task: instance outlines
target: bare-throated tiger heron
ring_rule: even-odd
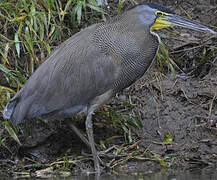
[[[92,25],[89,27],[74,35],[55,49],[51,54],[32,75],[23,87],[10,101],[5,108],[3,115],[7,119],[11,119],[12,123],[16,125],[20,123],[25,119],[29,119],[49,114],[61,116],[70,116],[84,110],[87,112],[86,123],[86,129],[90,146],[94,160],[95,171],[100,172],[100,164],[94,142],[92,123],[92,114],[98,107],[105,103],[119,91],[129,86],[141,77],[148,70],[158,51],[160,38],[153,30],[169,27],[175,25],[216,34],[216,32],[205,26],[190,21],[177,15],[167,8],[158,4],[150,3],[144,3],[135,6],[120,15],[116,16],[105,22]]]

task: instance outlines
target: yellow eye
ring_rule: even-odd
[[[160,17],[164,15],[163,14],[161,11],[157,11],[156,14],[159,18]]]

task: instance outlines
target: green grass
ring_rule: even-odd
[[[90,22],[94,23],[101,20],[101,17],[104,12],[101,8],[97,7],[95,0],[88,2],[85,0],[70,0],[66,1],[56,0],[1,0],[0,3],[0,112],[4,109],[8,101],[19,91],[34,71],[45,59],[57,45],[64,41],[89,23],[85,22],[88,16]],[[5,129],[7,133],[4,131],[0,131],[0,146],[4,146],[7,138],[10,137],[20,144],[16,131],[12,125],[7,121],[3,121],[2,114],[1,112],[0,115],[0,128]]]
[[[2,0],[0,3],[0,23],[2,26],[0,29],[0,72],[3,77],[1,77],[0,90],[0,110],[2,110],[8,101],[23,85],[29,77],[39,65],[40,63],[44,61],[47,55],[58,45],[79,30],[79,27],[82,27],[81,22],[87,16],[87,12],[100,16],[100,14],[104,13],[102,9],[95,6],[95,1],[93,0],[91,4],[84,0],[70,0],[64,3],[59,0],[19,0],[15,1],[11,0]]]

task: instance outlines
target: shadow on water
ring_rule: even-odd
[[[176,171],[168,173],[163,173],[145,174],[140,173],[133,175],[116,175],[118,176],[110,175],[102,175],[101,177],[97,178],[93,176],[84,176],[69,178],[69,179],[88,180],[100,179],[107,180],[138,180],[136,179],[143,180],[156,180],[154,179],[161,180],[203,180],[216,180],[217,178],[217,169],[213,169],[205,170],[197,169],[199,170],[190,171],[186,171],[180,172]]]
[[[175,170],[170,172],[166,172],[152,173],[145,174],[141,172],[140,173],[136,173],[129,175],[125,174],[119,175],[114,175],[106,174],[102,175],[99,177],[92,175],[87,176],[87,175],[72,176],[63,178],[64,177],[59,177],[47,178],[50,179],[56,179],[61,180],[59,179],[70,180],[74,179],[77,180],[139,180],[165,180],[212,180],[216,180],[217,178],[217,169],[196,169],[192,170],[184,171]]]

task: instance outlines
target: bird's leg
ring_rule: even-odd
[[[83,142],[87,145],[88,148],[92,148],[91,147],[86,137],[81,133],[77,127],[72,124],[72,122],[67,121],[67,123],[69,126],[76,134],[82,141]]]
[[[72,129],[74,133],[75,131],[75,133],[82,141],[83,142],[87,145],[87,147],[91,149],[90,143],[89,142],[85,136],[83,134],[77,127],[73,125],[71,121],[66,121],[68,125],[71,129],[71,131]],[[99,158],[102,156],[106,156],[110,157],[111,155],[106,155],[110,150],[111,152],[111,150],[116,148],[116,146],[113,146],[103,151],[101,151],[97,152],[98,158],[100,162],[100,164],[104,165],[103,161]],[[115,156],[113,155],[112,155],[113,158]]]
[[[93,111],[91,110],[89,111],[88,109],[88,114],[86,118],[86,131],[88,136],[89,142],[91,149],[94,161],[94,166],[95,170],[99,175],[101,172],[99,160],[95,146],[95,144],[93,136],[93,131],[92,116]]]

